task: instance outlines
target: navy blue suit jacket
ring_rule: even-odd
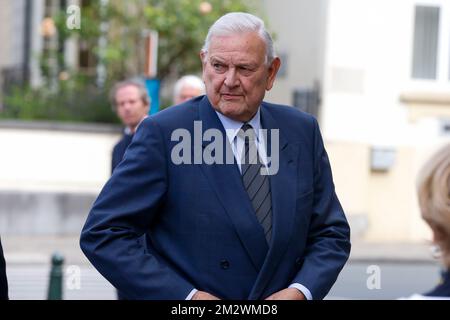
[[[214,128],[222,131],[224,146],[230,148],[222,125],[206,96],[202,96],[181,105],[167,109],[144,120],[140,125],[124,157],[94,204],[81,234],[80,243],[82,250],[98,271],[129,299],[185,299],[193,288],[205,291],[224,299],[263,299],[293,283],[300,283],[309,289],[314,299],[322,299],[328,292],[346,261],[350,252],[349,227],[335,192],[329,163],[316,120],[311,116],[293,108],[263,102],[261,108],[261,122],[264,129],[280,129],[280,161],[278,174],[269,177],[272,197],[273,225],[272,242],[268,246],[243,184],[237,164],[174,164],[171,160],[172,148],[180,142],[170,140],[175,129],[184,128],[194,137],[194,121],[202,121],[202,132]],[[145,245],[139,239],[143,234],[146,238]],[[201,148],[207,147],[210,142],[205,141]]]

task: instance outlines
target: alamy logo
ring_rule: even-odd
[[[202,121],[194,121],[194,132],[192,137],[191,132],[186,129],[177,129],[172,132],[171,141],[178,142],[171,150],[171,160],[175,165],[188,164],[233,164],[235,156],[232,150],[226,142],[226,138],[219,129],[208,129],[203,132]],[[270,130],[270,141],[268,141],[268,129],[260,129],[258,136],[265,142],[264,146],[270,145],[271,155],[266,154],[266,166],[261,168],[261,175],[276,175],[279,169],[279,129],[274,129]],[[247,158],[250,164],[255,164],[257,159],[258,150],[255,143],[250,143]],[[243,164],[246,158],[242,158],[240,163]],[[249,137],[246,132],[245,137]]]
[[[68,290],[80,290],[81,288],[81,268],[76,265],[72,265],[67,267],[66,272],[67,279],[66,280],[66,286]]]
[[[70,30],[78,29],[78,31],[81,27],[81,11],[79,6],[75,5],[69,5],[66,11],[67,16],[66,23],[66,27]]]
[[[381,289],[381,270],[379,266],[377,265],[369,265],[367,268],[366,273],[370,275],[369,276],[366,281],[366,285],[369,290],[372,290],[377,289],[377,290]]]

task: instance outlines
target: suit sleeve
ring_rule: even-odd
[[[350,229],[339,201],[335,192],[331,169],[329,161],[318,126],[317,122],[314,118],[314,197],[313,208],[303,263],[301,268],[292,282],[301,284],[310,290],[313,299],[323,299],[331,288],[340,272],[347,260],[350,252]]]
[[[140,126],[122,161],[104,187],[94,204],[88,216],[80,237],[80,247],[90,261],[104,277],[129,299],[185,299],[194,287],[161,258],[144,251],[143,243],[138,240],[150,227],[158,213],[167,189],[167,162],[163,137],[161,130],[152,118],[147,118]]]

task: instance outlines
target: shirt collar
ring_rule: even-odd
[[[123,131],[124,135],[132,135],[133,133],[130,127],[126,126],[128,127],[125,127]]]
[[[244,122],[237,121],[229,118],[217,111],[215,111],[219,118],[224,128],[230,143],[233,142],[239,131],[244,123]],[[251,120],[246,123],[250,124],[255,132],[255,136],[259,142],[259,134],[261,126],[260,119],[260,106],[257,111],[257,112]]]

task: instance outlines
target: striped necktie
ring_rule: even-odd
[[[264,231],[268,243],[270,244],[272,229],[272,215],[271,196],[270,185],[268,175],[262,175],[260,170],[264,167],[259,156],[255,141],[255,133],[251,125],[245,123],[240,129],[238,134],[244,141],[244,152],[242,152],[241,163],[241,170],[243,183],[255,211],[256,216]]]

